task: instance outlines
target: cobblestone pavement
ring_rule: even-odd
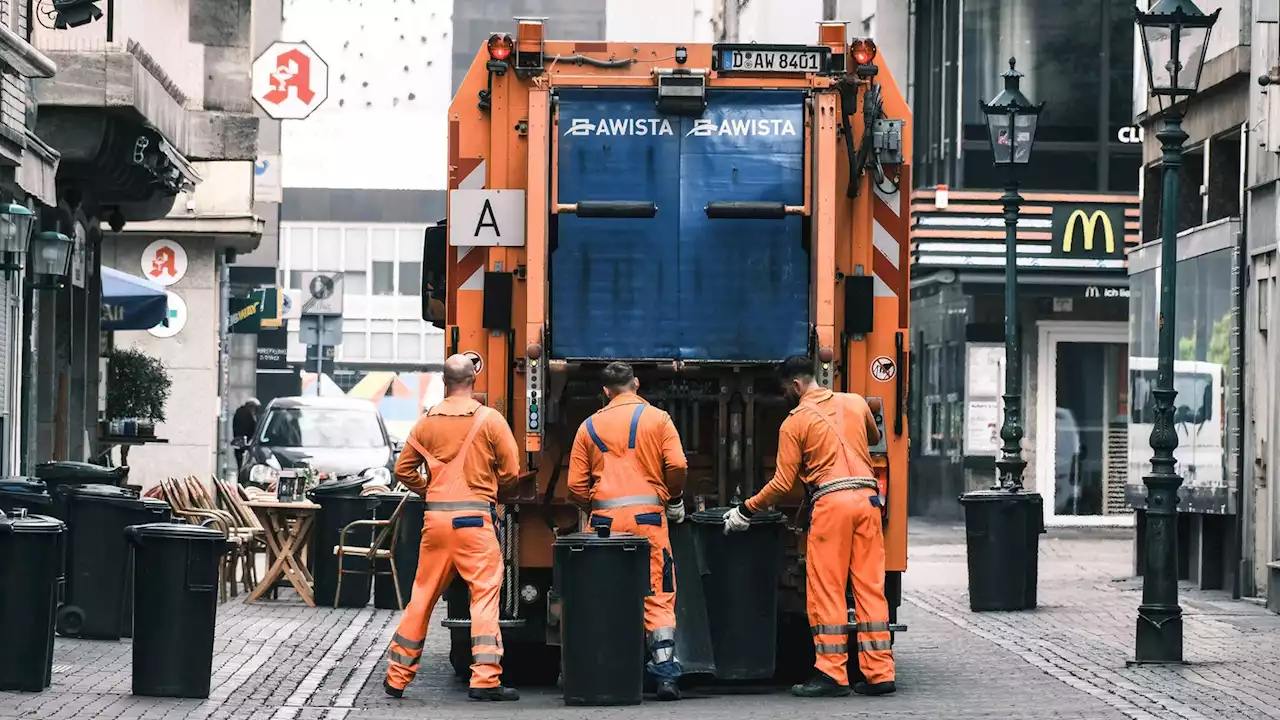
[[[967,606],[963,536],[958,528],[914,524],[902,619],[911,628],[896,643],[900,692],[892,698],[799,701],[777,688],[695,695],[680,703],[583,710],[564,707],[553,689],[526,688],[518,705],[480,705],[466,700],[464,684],[454,680],[447,659],[448,636],[434,619],[419,676],[401,701],[382,694],[383,651],[397,618],[391,611],[318,609],[285,600],[248,606],[234,600],[220,609],[211,696],[208,701],[143,698],[130,695],[131,643],[57,640],[53,688],[40,694],[0,693],[0,718],[78,719],[182,718],[192,720],[373,720],[507,717],[517,711],[530,718],[764,718],[817,710],[830,717],[969,718],[1160,718],[1280,718],[1280,618],[1249,602],[1234,602],[1221,593],[1183,592],[1187,665],[1179,667],[1129,667],[1141,583],[1129,578],[1131,544],[1126,531],[1054,531],[1041,542],[1039,606],[1034,612],[972,614]]]

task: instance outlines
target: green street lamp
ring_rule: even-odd
[[[1163,174],[1161,276],[1157,378],[1154,389],[1154,426],[1149,439],[1153,452],[1151,473],[1142,479],[1147,488],[1146,511],[1145,566],[1142,601],[1138,613],[1135,653],[1136,663],[1181,663],[1183,658],[1183,624],[1177,593],[1177,521],[1178,489],[1183,480],[1176,474],[1174,452],[1178,444],[1174,423],[1174,336],[1176,329],[1177,213],[1180,169],[1183,163],[1183,145],[1188,136],[1181,127],[1185,106],[1179,104],[1197,93],[1211,30],[1220,11],[1205,16],[1191,0],[1159,0],[1146,12],[1134,11],[1142,43],[1150,93],[1156,97],[1164,121],[1156,137],[1161,141]]]
[[[31,270],[36,279],[34,286],[43,289],[59,289],[64,287],[64,281],[69,277],[74,241],[68,236],[58,232],[46,231],[37,234],[31,243]]]
[[[1022,490],[1026,461],[1022,458],[1021,443],[1025,433],[1022,423],[1022,362],[1020,346],[1017,298],[1017,226],[1022,199],[1018,191],[1016,167],[1029,163],[1039,118],[1045,103],[1033,104],[1021,91],[1019,85],[1023,75],[1016,70],[1016,59],[1009,58],[1009,71],[1003,72],[1004,89],[988,103],[981,104],[988,128],[994,164],[1006,168],[1006,187],[1002,198],[1006,236],[1005,261],[1005,371],[1004,418],[1001,433],[1003,444],[997,465],[1000,471],[999,488],[1016,492]]]
[[[7,274],[21,269],[23,265],[23,257],[27,252],[35,216],[34,212],[25,206],[14,203],[0,205],[0,270]]]

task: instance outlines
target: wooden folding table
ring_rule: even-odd
[[[313,591],[314,581],[303,560],[303,554],[309,544],[316,512],[321,506],[308,501],[282,502],[271,500],[252,500],[245,503],[257,515],[266,531],[266,539],[273,562],[261,581],[247,597],[246,602],[255,602],[271,589],[282,576],[287,579],[308,606],[315,606]]]

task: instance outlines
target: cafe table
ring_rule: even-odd
[[[262,579],[246,599],[246,604],[257,601],[283,578],[288,580],[308,606],[315,606],[313,590],[314,581],[304,562],[303,555],[309,544],[319,505],[306,500],[289,502],[262,499],[246,501],[246,505],[254,512],[266,531],[266,539],[273,562]]]

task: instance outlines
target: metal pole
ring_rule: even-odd
[[[322,392],[323,362],[324,346],[325,319],[324,314],[317,317],[318,326],[317,349],[316,371],[317,375],[316,380],[316,393],[317,397],[321,396]]]
[[[1174,470],[1174,454],[1178,441],[1174,426],[1174,334],[1176,329],[1177,217],[1179,174],[1183,160],[1183,144],[1189,136],[1181,128],[1182,116],[1166,111],[1163,128],[1156,136],[1162,142],[1163,185],[1162,218],[1161,279],[1159,323],[1158,369],[1154,396],[1154,425],[1149,439],[1153,452],[1151,474],[1143,478],[1147,489],[1146,510],[1145,567],[1142,602],[1137,623],[1135,661],[1141,663],[1182,663],[1183,639],[1181,610],[1178,603],[1177,520],[1178,489],[1182,481]]]
[[[1006,234],[1005,265],[1005,369],[1004,416],[1001,433],[1004,442],[997,465],[1000,471],[999,487],[1013,491],[1021,491],[1026,463],[1021,454],[1021,442],[1024,436],[1021,420],[1022,398],[1022,380],[1017,295],[1017,226],[1021,199],[1013,166],[1010,164],[1008,180],[1002,197]],[[1010,118],[1010,129],[1014,127],[1014,118]]]

